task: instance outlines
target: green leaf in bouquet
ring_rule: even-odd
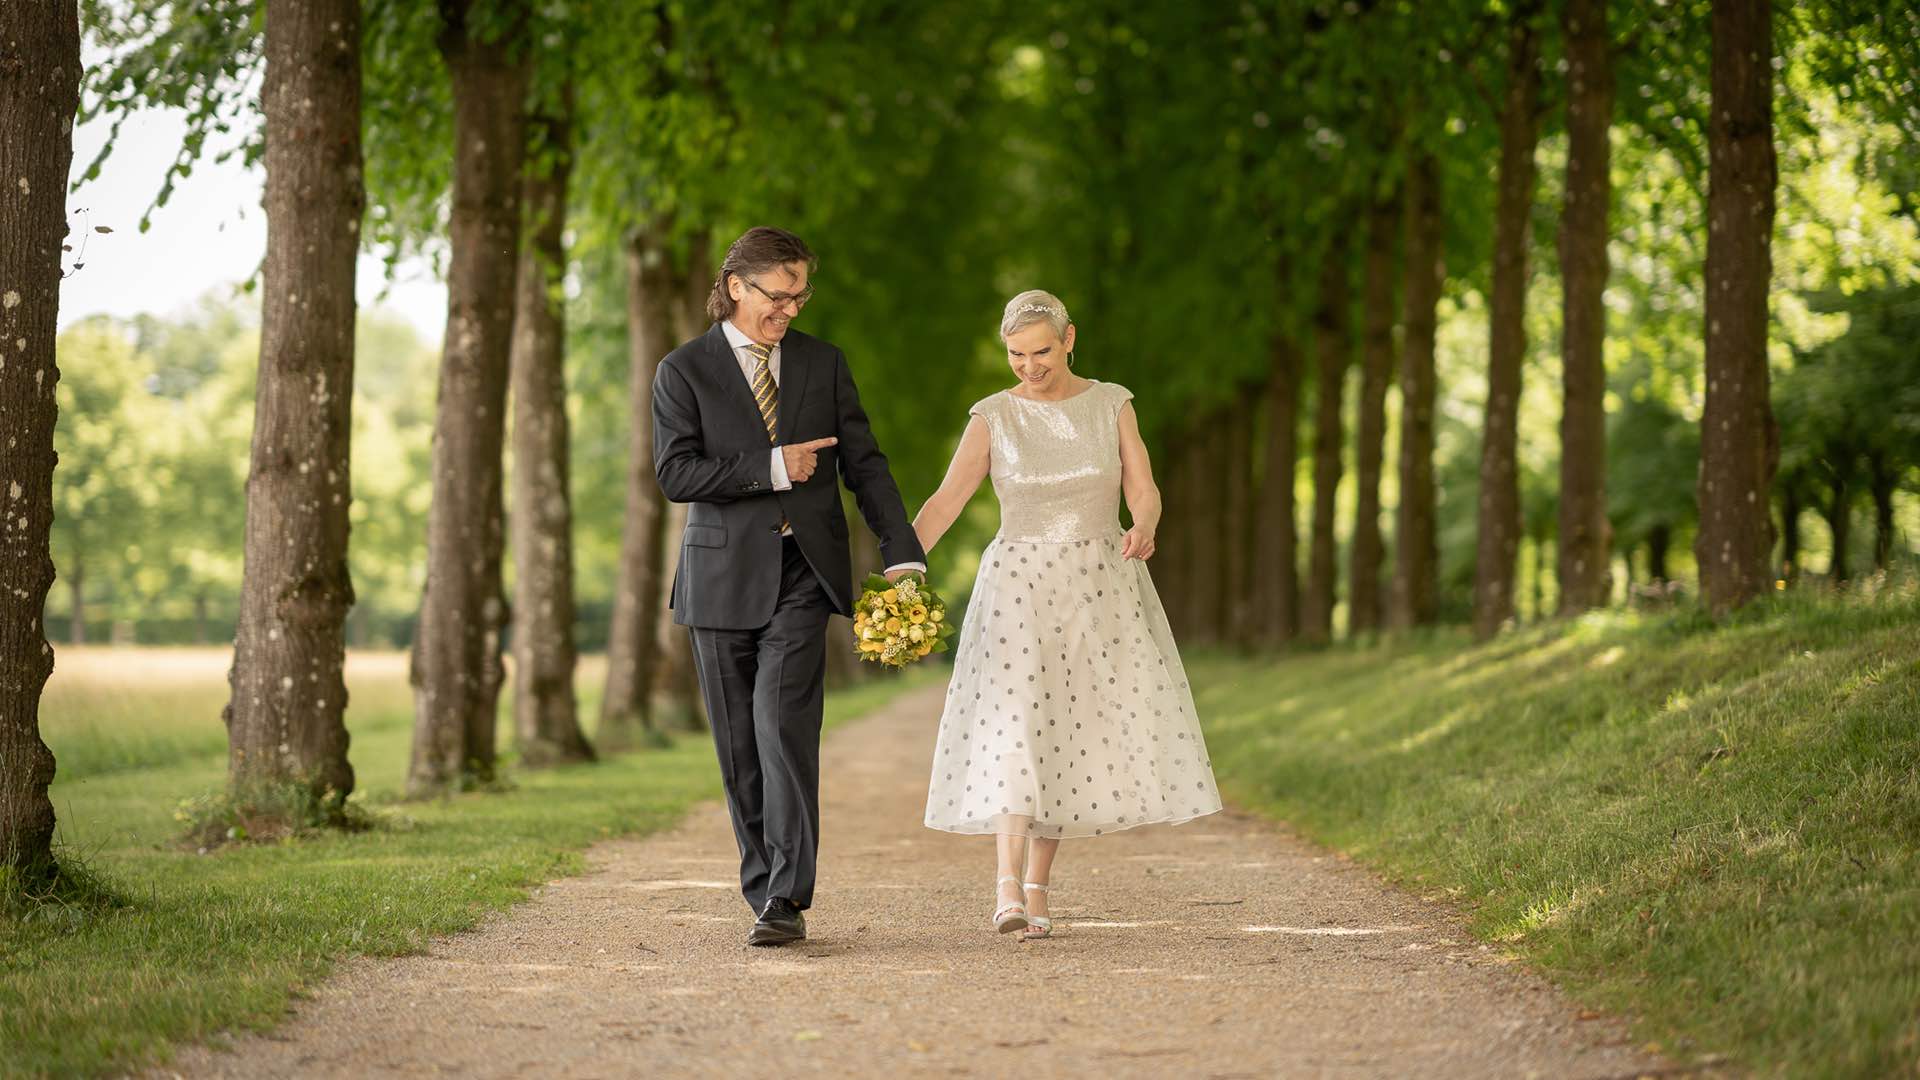
[[[884,575],[879,573],[871,573],[863,582],[862,586],[864,591],[883,592],[891,586]]]

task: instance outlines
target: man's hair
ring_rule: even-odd
[[[817,257],[798,236],[785,230],[768,226],[757,226],[744,233],[729,247],[707,301],[707,313],[716,323],[730,318],[737,306],[728,289],[728,276],[737,275],[745,279],[794,262],[806,263],[810,273],[817,267]]]

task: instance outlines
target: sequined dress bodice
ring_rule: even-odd
[[[1121,467],[1117,415],[1132,393],[1119,386],[1095,380],[1080,393],[1060,401],[1028,400],[1005,390],[977,403],[971,411],[987,419],[990,433],[990,476],[1001,511],[1000,538],[1045,543],[1063,543],[1111,537],[1120,531]]]

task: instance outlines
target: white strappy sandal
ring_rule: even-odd
[[[1028,926],[1026,931],[1022,936],[1023,940],[1035,940],[1051,937],[1052,920],[1050,916],[1028,915],[1026,916]],[[1024,882],[1022,886],[1024,890],[1037,891],[1044,893],[1050,893],[1050,885],[1042,883]]]
[[[1029,926],[1029,918],[1026,912],[1023,893],[1022,901],[1003,905],[993,914],[992,924],[995,930],[1003,934],[1014,932]],[[1012,875],[1003,875],[997,879],[996,886],[1006,882],[1012,882],[1018,885],[1022,884],[1018,878]]]

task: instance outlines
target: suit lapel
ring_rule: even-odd
[[[776,420],[777,442],[783,446],[794,441],[793,436],[808,375],[812,366],[810,350],[799,347],[797,336],[790,334],[782,346],[779,406]]]
[[[713,361],[715,374],[727,398],[735,403],[752,430],[764,433],[765,427],[749,386],[739,367],[737,358],[721,326],[716,322],[706,336],[706,344]]]

